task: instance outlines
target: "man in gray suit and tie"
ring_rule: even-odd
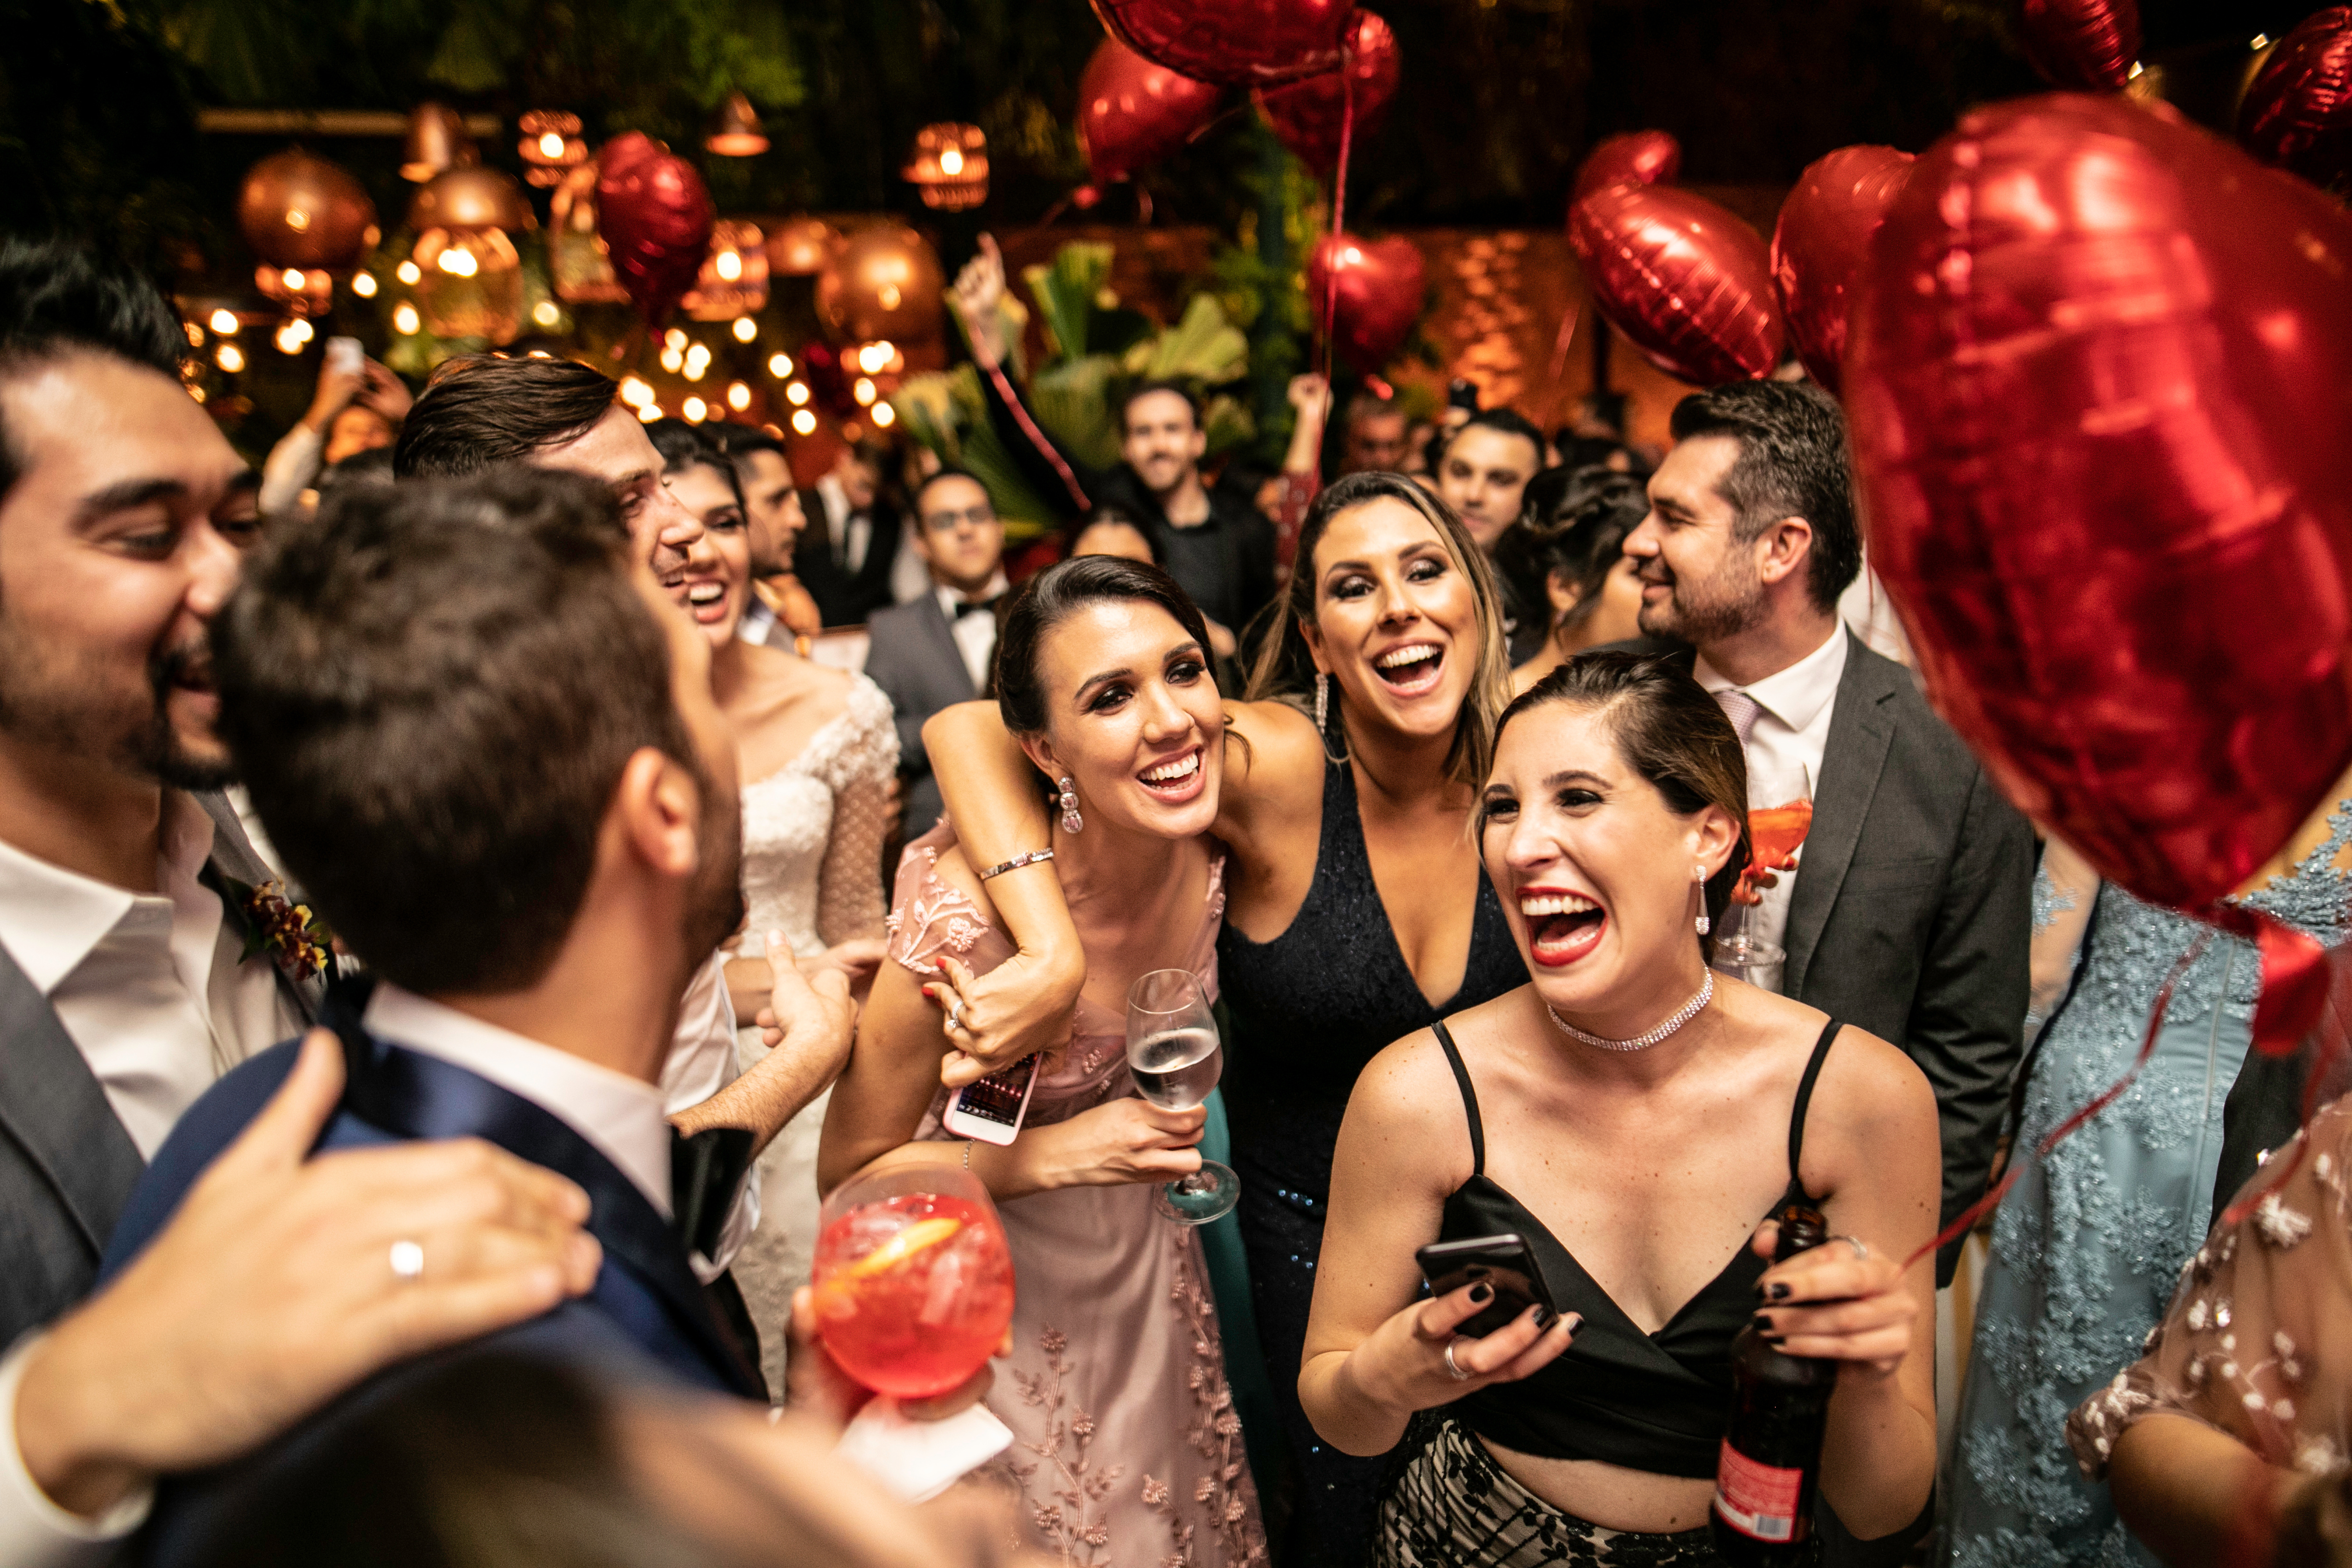
[[[1746,915],[1751,933],[1785,949],[1782,992],[1903,1047],[1936,1086],[1941,1127],[1945,1223],[1982,1195],[2022,1041],[2035,847],[2030,826],[1918,693],[1908,673],[1846,632],[1834,605],[1862,564],[1844,420],[1835,401],[1812,384],[1763,381],[1731,384],[1685,398],[1672,416],[1676,445],[1648,484],[1652,510],[1624,545],[1643,584],[1642,631],[1693,643],[1696,676],[1731,716],[1748,754],[1752,808],[1811,797],[1814,814],[1793,872],[1781,872]],[[1938,1286],[1949,1283],[1958,1243],[1938,1256]]]
[[[948,468],[927,479],[914,498],[916,547],[929,568],[933,590],[911,601],[873,614],[868,623],[871,644],[864,671],[891,700],[900,742],[900,768],[907,793],[906,834],[909,839],[930,830],[941,815],[941,797],[921,735],[922,723],[941,709],[981,697],[987,690],[997,631],[995,610],[1008,585],[1002,565],[1004,533],[985,489],[969,473]]]

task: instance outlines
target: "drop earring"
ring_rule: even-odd
[[[1064,774],[1058,781],[1059,795],[1057,803],[1061,815],[1061,825],[1067,833],[1076,834],[1082,831],[1084,825],[1074,786],[1074,778]]]
[[[1329,675],[1318,673],[1315,685],[1315,722],[1319,740],[1325,736],[1327,731]]]
[[[1694,882],[1701,888],[1701,906],[1696,921],[1696,929],[1698,935],[1705,938],[1711,931],[1711,921],[1705,905],[1705,892],[1706,869],[1703,863],[1695,868]]]

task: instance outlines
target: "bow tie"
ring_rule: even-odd
[[[966,616],[977,614],[993,615],[1003,596],[982,600],[963,599],[955,605],[954,618],[960,620]]]

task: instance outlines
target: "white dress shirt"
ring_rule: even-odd
[[[765,647],[769,629],[779,620],[774,612],[756,592],[751,592],[744,614],[739,619],[737,640]]]
[[[846,493],[837,478],[829,473],[817,479],[815,489],[825,514],[828,539],[835,563],[853,575],[861,570],[871,544],[872,524],[870,510],[852,510]]]
[[[951,587],[938,584],[933,590],[962,658],[975,691],[985,691],[997,637],[996,617],[992,613],[964,615],[959,613],[968,598]],[[999,598],[1010,588],[1006,574],[1000,569],[975,599],[984,601]]]
[[[1708,691],[1744,690],[1761,709],[1746,748],[1750,809],[1784,804],[1808,795],[1807,779],[1818,789],[1838,687],[1847,658],[1848,634],[1842,621],[1820,647],[1777,673],[1740,688],[1699,657],[1693,672]],[[1760,940],[1781,945],[1797,875],[1783,873],[1775,887],[1764,891],[1762,903],[1746,910],[1747,930]]]

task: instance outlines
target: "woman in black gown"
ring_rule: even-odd
[[[1400,475],[1372,473],[1347,477],[1319,496],[1301,531],[1297,574],[1257,657],[1248,700],[1233,705],[1219,835],[1230,847],[1230,890],[1219,973],[1233,1023],[1224,1083],[1259,1328],[1289,1441],[1297,1486],[1280,1557],[1286,1567],[1361,1564],[1370,1554],[1381,1459],[1343,1456],[1315,1436],[1295,1392],[1339,1125],[1359,1071],[1388,1042],[1526,983],[1525,969],[1467,826],[1509,682],[1498,602],[1485,561],[1450,510]],[[1031,882],[1020,901],[998,900],[1024,953],[980,981],[958,980],[950,1082],[964,1080],[1051,1042],[1081,973],[1050,879],[1009,873],[995,883]],[[940,773],[949,810],[971,855],[999,862],[1045,842],[1045,814],[992,708],[974,704],[939,715],[925,732],[933,755],[959,759]]]

